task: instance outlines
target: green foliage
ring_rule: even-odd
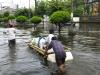
[[[70,14],[66,11],[56,11],[58,12],[54,12],[50,17],[50,22],[56,24],[61,23],[65,23],[69,21],[70,19]]]
[[[78,17],[83,15],[84,8],[84,4],[82,0],[80,0],[75,3],[77,4],[73,3],[75,4],[74,6],[73,13],[74,11],[74,16],[78,16]]]
[[[54,12],[58,11],[69,10],[67,11],[71,12],[71,0],[48,0],[50,1],[47,0],[45,1],[38,1],[36,5],[36,11],[35,9],[36,15],[42,16],[45,15],[50,15]]]
[[[37,16],[33,16],[30,21],[32,22],[30,23],[34,23],[34,30],[35,30],[38,24],[42,21],[41,18],[42,17]]]
[[[4,15],[0,14],[0,18],[3,18],[3,16]]]
[[[8,17],[5,17],[1,20],[4,22],[8,22],[9,21]]]
[[[5,11],[3,15],[5,16],[3,17],[8,17],[10,13],[8,12],[10,11],[6,11],[6,13]]]
[[[74,12],[74,16],[77,17],[79,17],[83,15],[83,11],[80,9],[76,9]]]
[[[47,2],[42,1],[40,2],[38,2],[37,9],[35,14],[40,16],[44,16],[42,15],[46,14],[46,8],[47,10],[46,3]]]
[[[3,22],[3,16],[4,15],[0,14],[0,22]]]
[[[41,22],[41,17],[35,16],[34,15],[31,19],[31,23],[38,24]]]
[[[70,16],[69,12],[65,11],[57,11],[53,13],[50,17],[50,22],[59,26],[59,30],[58,31],[60,36],[60,34],[61,28],[63,23],[68,23],[66,22],[70,21]]]
[[[11,19],[15,19],[15,16],[11,15],[10,16],[9,14],[8,19],[13,20]]]
[[[33,36],[37,36],[36,37],[40,35],[41,32],[42,34],[42,30],[39,28],[38,27],[35,31],[31,32],[32,37]]]
[[[52,1],[48,1],[47,4],[47,14],[50,15],[54,12],[59,11],[61,11],[71,8],[70,5],[72,5],[68,3],[68,4],[66,3],[70,1],[62,0],[50,0]]]
[[[4,21],[2,20],[4,19],[0,18],[0,22]]]
[[[18,16],[16,19],[17,22],[22,23],[23,23],[27,21],[27,17],[25,16]]]
[[[20,9],[16,10],[15,14],[13,14],[17,17],[18,16],[27,16],[25,17],[31,18],[33,15],[34,14],[32,10],[31,9],[23,8],[25,9]]]
[[[78,16],[78,17],[83,15],[84,7],[84,0],[74,0],[73,3],[73,10],[74,16]]]

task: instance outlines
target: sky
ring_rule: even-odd
[[[13,8],[15,8],[17,4],[18,6],[19,4],[19,8],[24,7],[29,8],[29,0],[0,0],[0,8],[2,4],[2,6],[9,6]],[[34,0],[30,0],[30,7],[34,7]]]

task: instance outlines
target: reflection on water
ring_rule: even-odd
[[[28,32],[24,30],[16,30],[18,31],[17,34],[16,39],[17,37],[16,42],[16,46],[11,48],[9,47],[8,46],[7,36],[6,36],[1,32],[3,32],[3,28],[1,28],[0,31],[0,42],[1,40],[0,45],[0,75],[50,75],[50,71],[49,71],[48,67],[44,66],[41,62],[42,62],[41,58],[34,52],[28,48],[26,42],[30,40],[31,36],[29,36],[29,32]],[[76,35],[76,36],[71,38],[69,43],[68,44],[68,45],[73,48],[72,53],[74,57],[74,58],[73,62],[69,65],[67,65],[67,63],[66,62],[67,67],[66,65],[66,75],[99,75],[100,73],[100,38],[96,36],[97,37],[93,36],[90,36],[89,33],[87,37],[87,35]]]
[[[100,38],[98,38],[96,34],[96,36],[82,35],[83,34],[79,35],[76,35],[73,40],[73,44],[71,46],[73,47],[73,51],[72,52],[74,56],[74,61],[73,62],[69,67],[68,71],[68,75],[99,75],[100,73],[99,69],[100,71],[100,57],[99,59],[100,55]]]
[[[11,45],[13,46],[9,47],[9,60],[11,64],[15,63],[16,59],[16,46],[15,45]]]

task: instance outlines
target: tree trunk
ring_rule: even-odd
[[[58,32],[60,36],[61,28],[61,24],[58,24],[59,28]]]
[[[35,24],[34,26],[34,31],[35,29]]]
[[[36,30],[36,28],[37,24],[34,24],[34,30]]]

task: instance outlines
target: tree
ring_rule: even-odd
[[[70,16],[69,12],[65,11],[57,11],[53,13],[50,17],[50,22],[56,25],[58,25],[59,29],[58,31],[60,36],[61,27],[62,29],[62,24],[67,23],[69,20],[70,22]]]
[[[34,12],[30,9],[25,8],[23,9],[18,9],[15,13],[14,15],[17,17],[18,16],[27,16],[25,17],[31,18],[33,16]]]
[[[25,16],[18,16],[16,19],[17,22],[21,24],[22,24],[23,27],[23,24],[27,21],[27,17]]]
[[[31,19],[31,23],[34,23],[34,30],[35,30],[37,26],[41,21],[41,17],[37,16],[33,16]]]
[[[70,4],[68,0],[50,0],[52,1],[48,1],[47,4],[47,11],[48,15],[50,15],[54,12],[59,11],[63,11],[69,9],[71,4]]]
[[[8,18],[10,20],[15,19],[15,16],[13,15],[9,15]]]
[[[47,2],[42,1],[40,2],[38,2],[37,9],[36,10],[36,14],[43,17],[44,14],[46,14],[46,8],[47,10],[46,3]]]
[[[0,21],[4,23],[3,25],[7,26],[9,20],[8,17],[10,13],[7,11],[4,12],[4,13],[0,15]]]
[[[2,21],[3,23],[3,16],[4,15],[0,14],[0,25],[1,23]]]
[[[38,2],[40,1],[36,2],[36,10],[35,10],[37,14],[37,15],[42,16],[45,14],[46,15],[50,15],[54,12],[60,10],[60,11],[63,10],[69,10],[67,11],[71,12],[71,0],[45,0],[47,1],[42,1]]]
[[[3,15],[5,16],[3,17],[8,17],[10,13],[8,12],[10,11],[6,11],[6,13],[5,11]]]
[[[9,21],[8,17],[3,17],[2,20],[5,26],[9,25],[8,24],[8,20]]]
[[[74,0],[73,3],[73,11],[74,15],[73,13],[74,16],[78,16],[78,17],[83,15],[84,7],[84,0]]]
[[[15,22],[14,18],[15,20],[15,16],[13,15],[9,15],[8,17],[9,23],[14,25],[15,24],[14,20]]]
[[[3,18],[3,16],[4,15],[0,14],[0,18]]]
[[[77,10],[75,10],[73,15],[76,17],[79,17],[83,15],[83,10],[81,6],[77,8],[75,9]]]
[[[3,22],[7,23],[9,21],[8,17],[4,17],[3,20]]]

